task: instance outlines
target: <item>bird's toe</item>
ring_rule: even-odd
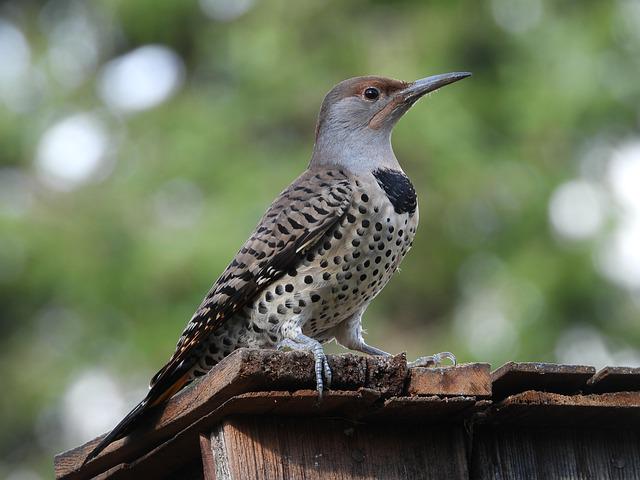
[[[456,358],[454,354],[450,352],[441,352],[433,355],[420,357],[414,361],[408,363],[408,367],[437,367],[441,366],[444,360],[449,360],[452,364],[452,366],[456,366],[457,362]]]
[[[323,366],[325,383],[327,388],[330,388],[332,383],[332,372],[328,362],[326,355],[323,360]]]

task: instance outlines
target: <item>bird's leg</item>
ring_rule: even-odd
[[[408,363],[408,367],[438,367],[442,365],[442,361],[446,359],[450,360],[453,366],[457,366],[457,361],[455,355],[450,352],[441,352],[433,355],[420,357],[414,361]]]
[[[307,351],[311,351],[314,356],[315,364],[316,386],[320,400],[322,398],[325,382],[327,387],[331,387],[332,373],[327,361],[326,355],[320,342],[304,335],[299,327],[291,329],[284,334],[288,335],[280,341],[277,346],[278,350],[286,349]]]
[[[361,318],[366,306],[355,313],[353,316],[336,326],[330,333],[336,340],[339,344],[348,349],[361,352],[369,355],[389,357],[391,354],[372,346],[368,345],[363,338],[363,332],[361,324]]]
[[[375,347],[371,346],[367,344],[362,340],[362,341],[356,344],[349,347],[348,348],[352,350],[358,351],[369,355],[376,356],[380,356],[389,357],[393,355]]]

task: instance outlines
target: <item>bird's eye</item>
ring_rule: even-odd
[[[373,87],[369,87],[365,89],[363,94],[365,98],[371,100],[375,100],[379,97],[380,93],[378,89]]]

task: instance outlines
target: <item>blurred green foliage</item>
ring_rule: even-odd
[[[0,16],[22,30],[30,48],[31,76],[38,79],[36,93],[25,108],[0,108],[0,188],[8,189],[9,173],[19,175],[18,201],[0,193],[0,201],[21,202],[18,213],[0,205],[0,375],[2,379],[0,449],[0,477],[25,464],[31,474],[50,475],[51,454],[71,446],[64,438],[64,394],[80,373],[104,368],[127,390],[139,389],[172,352],[179,333],[208,289],[249,233],[270,201],[306,167],[312,147],[315,117],[324,93],[343,78],[372,73],[408,80],[455,70],[471,70],[475,76],[424,99],[399,124],[393,137],[395,151],[419,193],[421,223],[414,246],[399,273],[366,313],[370,343],[392,352],[407,351],[410,357],[446,350],[454,351],[461,361],[491,361],[494,367],[507,360],[562,361],[563,335],[571,331],[597,332],[612,357],[620,348],[638,357],[640,334],[638,293],[611,282],[597,267],[597,252],[617,223],[614,201],[607,201],[606,218],[598,232],[577,241],[564,238],[549,225],[549,200],[560,183],[585,176],[609,195],[604,177],[610,146],[639,135],[640,17],[628,19],[628,1],[385,1],[379,0],[245,1],[247,12],[225,22],[206,15],[203,6],[230,2],[170,0],[74,2],[3,1]],[[50,187],[34,163],[43,134],[61,118],[87,111],[101,119],[114,143],[111,169],[100,179],[62,190]],[[184,81],[171,97],[154,108],[132,113],[120,113],[104,103],[97,88],[106,62],[149,43],[170,47],[184,62]],[[99,35],[98,61],[75,86],[56,79],[46,24],[70,19],[80,10]]]

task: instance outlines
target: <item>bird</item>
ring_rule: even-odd
[[[470,72],[452,72],[408,82],[377,76],[356,77],[342,81],[331,89],[322,102],[316,126],[314,147],[308,168],[277,197],[260,220],[254,231],[214,284],[182,332],[173,355],[151,380],[149,394],[87,455],[84,464],[94,458],[112,442],[129,434],[146,411],[163,402],[203,374],[239,347],[312,351],[319,399],[325,387],[330,385],[332,376],[322,344],[334,339],[348,349],[371,355],[389,356],[387,352],[367,344],[363,338],[362,317],[369,304],[389,281],[412,245],[419,219],[416,191],[394,154],[391,143],[392,130],[398,121],[420,98],[442,87],[471,76]],[[456,359],[449,351],[417,360],[425,364],[438,363],[445,358]]]

